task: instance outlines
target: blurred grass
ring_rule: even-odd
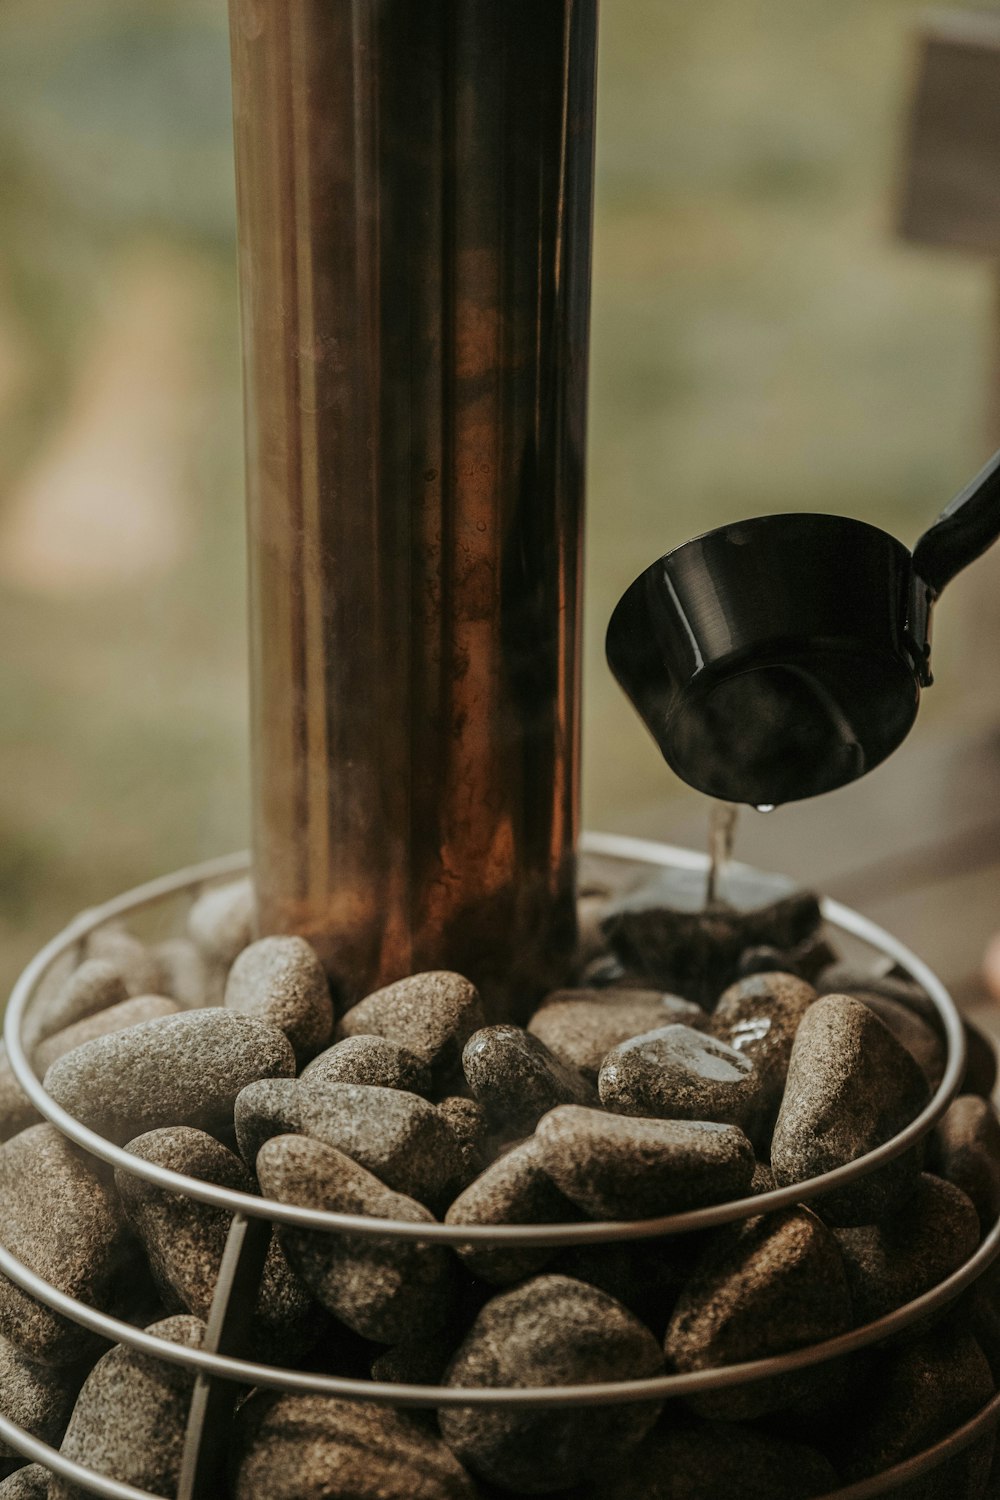
[[[621,590],[653,556],[684,537],[738,515],[795,507],[865,515],[910,540],[984,455],[982,392],[993,340],[990,274],[967,260],[903,247],[891,237],[891,200],[917,0],[761,0],[612,0],[602,15],[588,550],[586,722],[586,820],[613,828],[632,811],[680,796],[603,668],[603,625]],[[99,588],[43,587],[7,568],[0,591],[0,984],[73,911],[149,876],[246,841],[245,647],[239,391],[226,17],[220,0],[8,0],[0,15],[0,533],[39,461],[57,440],[96,346],[118,313],[126,269],[139,256],[189,278],[195,307],[184,392],[184,452],[169,455],[188,541],[171,568],[112,576]],[[947,713],[964,689],[945,669],[961,649],[956,616],[939,641],[942,682],[930,712]]]

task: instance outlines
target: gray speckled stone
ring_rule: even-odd
[[[65,1293],[108,1313],[118,1311],[137,1257],[116,1192],[92,1172],[86,1160],[54,1127],[46,1123],[27,1129],[0,1148],[0,1223],[5,1247],[24,1264]],[[102,1346],[98,1337],[38,1303],[6,1279],[0,1277],[0,1333],[28,1355],[46,1364],[67,1365],[89,1356]]]
[[[928,1167],[968,1195],[976,1207],[984,1232],[991,1228],[1000,1213],[1000,1124],[992,1104],[974,1095],[963,1095],[956,1099],[931,1133],[928,1142]]]
[[[812,1004],[801,1022],[793,1046],[784,1095],[772,1138],[771,1165],[778,1185],[785,1186],[817,1176],[862,1155],[892,1137],[920,1111],[929,1099],[925,1077],[911,1056],[867,1006],[848,996],[826,996]],[[822,1196],[823,1217],[844,1226],[871,1223],[891,1212],[914,1189],[919,1169],[919,1152],[911,1150],[850,1187]]]
[[[558,1223],[571,1222],[580,1218],[579,1212],[558,1189],[539,1163],[536,1142],[532,1137],[504,1154],[454,1200],[446,1216],[446,1223],[480,1225]],[[470,1243],[457,1248],[460,1258],[473,1274],[499,1286],[517,1281],[540,1270],[557,1253],[553,1247],[502,1247]]]
[[[247,1084],[262,1077],[294,1075],[295,1063],[292,1047],[282,1032],[265,1022],[221,1009],[204,1009],[161,1018],[89,1042],[58,1060],[45,1074],[45,1089],[72,1115],[114,1141],[123,1142],[152,1129],[175,1124],[187,1124],[210,1130],[232,1126],[235,1098]]]
[[[295,936],[271,936],[262,938],[245,948],[234,961],[226,983],[224,1004],[228,1008],[270,1023],[285,1033],[292,1044],[299,1069],[330,1043],[334,1014],[327,976],[315,951],[305,939]]]
[[[187,1418],[195,1376],[181,1366],[153,1358],[119,1345],[100,1359],[84,1383],[61,1448],[62,1454],[105,1475],[164,1496],[176,1494]],[[182,1314],[151,1326],[149,1333],[192,1348],[201,1346],[205,1326],[197,1319]],[[81,1489],[53,1475],[50,1481],[50,1500],[87,1500]]]
[[[228,967],[242,950],[253,940],[256,916],[254,891],[250,877],[214,887],[203,892],[193,904],[188,915],[188,933],[198,949],[211,962]]]
[[[38,1465],[33,1464],[20,1468],[0,1485],[0,1500],[48,1500],[49,1493],[48,1482],[50,1477],[48,1471]]]
[[[579,1071],[562,1062],[552,1054],[542,1041],[516,1025],[503,1024],[481,1028],[468,1040],[463,1053],[463,1067],[470,1090],[487,1111],[488,1116],[511,1136],[529,1133],[543,1113],[561,1103],[597,1104],[595,1089]]]
[[[291,1264],[319,1301],[357,1333],[378,1342],[393,1343],[434,1331],[449,1318],[455,1293],[455,1263],[444,1246],[348,1233],[336,1235],[283,1228],[278,1233]],[[257,1172],[264,1195],[286,1203],[376,1218],[395,1218],[417,1223],[434,1221],[428,1209],[414,1200],[396,1193],[340,1151],[320,1142],[297,1136],[280,1136],[266,1142],[257,1159]]]
[[[845,1270],[834,1235],[811,1210],[794,1208],[721,1229],[710,1242],[672,1313],[664,1342],[668,1360],[679,1372],[693,1371],[758,1359],[836,1336],[852,1326],[852,1307]],[[821,1367],[819,1373],[808,1371],[690,1398],[689,1404],[703,1416],[748,1420],[798,1398],[826,1376]]]
[[[837,1487],[837,1476],[828,1459],[812,1447],[734,1423],[709,1422],[677,1424],[676,1416],[659,1427],[630,1458],[628,1464],[600,1490],[600,1500],[809,1500],[832,1493]]]
[[[477,1101],[461,1096],[447,1096],[439,1102],[438,1108],[452,1130],[458,1142],[463,1164],[462,1187],[466,1186],[484,1171],[495,1155],[496,1143],[487,1113]]]
[[[75,1048],[95,1038],[111,1034],[141,1023],[177,1013],[179,1008],[175,1001],[164,996],[148,995],[127,999],[83,1019],[53,1034],[39,1044],[34,1055],[34,1066],[42,1076],[51,1064]]]
[[[703,1121],[638,1119],[567,1104],[550,1111],[538,1124],[535,1136],[537,1161],[564,1195],[594,1218],[635,1219],[658,1216],[745,1196],[749,1192],[755,1161],[751,1143],[738,1127]]]
[[[450,971],[429,971],[402,979],[369,995],[354,1006],[341,1018],[336,1031],[337,1039],[362,1034],[383,1036],[409,1050],[431,1066],[436,1088],[444,1085],[459,1069],[463,1047],[472,1033],[482,1026],[485,1018],[478,991],[466,978]]]
[[[974,1252],[980,1240],[979,1218],[971,1201],[959,1188],[930,1174],[922,1174],[913,1195],[881,1224],[835,1231],[847,1274],[857,1322],[869,1322],[921,1295],[960,1267]]]
[[[879,993],[860,990],[851,992],[853,996],[869,1007],[883,1022],[914,1059],[923,1072],[931,1091],[936,1090],[943,1076],[946,1060],[946,1051],[943,1039],[929,1022],[901,1001]]]
[[[9,1060],[5,1044],[0,1040],[0,1141],[6,1141],[34,1123],[38,1123],[42,1118],[30,1101],[18,1081]]]
[[[759,1080],[751,1060],[722,1041],[683,1025],[671,1025],[632,1039],[609,1052],[598,1078],[601,1102],[611,1111],[627,1115],[720,1122],[744,1126],[759,1117],[761,1102]]]
[[[342,1151],[394,1190],[435,1208],[446,1205],[454,1195],[464,1166],[456,1136],[436,1107],[420,1096],[398,1090],[345,1083],[315,1084],[300,1081],[300,1132]]]
[[[476,1500],[479,1490],[437,1435],[419,1420],[374,1405],[340,1401],[322,1396],[257,1394],[240,1409],[236,1425],[233,1500],[380,1500]]]
[[[86,957],[103,960],[111,965],[123,981],[128,997],[159,993],[162,976],[160,968],[154,954],[139,938],[117,923],[110,923],[91,932],[86,941]]]
[[[88,958],[76,967],[44,1007],[32,1007],[25,1021],[24,1042],[29,1051],[46,1038],[100,1011],[130,998],[124,980],[114,964],[103,958]]]
[[[773,972],[755,974],[740,980],[723,992],[709,1023],[712,1034],[740,1052],[752,1062],[760,1082],[763,1110],[772,1122],[781,1100],[794,1038],[803,1017],[818,995],[813,987],[794,975]]]
[[[384,1037],[360,1034],[345,1038],[320,1054],[303,1070],[302,1079],[315,1083],[350,1083],[395,1089],[426,1096],[432,1092],[432,1074],[428,1064],[404,1047]]]
[[[773,1191],[777,1188],[773,1173],[768,1163],[758,1162],[755,1166],[749,1192],[756,1196]]]
[[[7,1340],[0,1336],[0,1414],[51,1446],[58,1446],[73,1408],[85,1371],[79,1366],[62,1369],[38,1365]],[[25,1461],[4,1443],[0,1442],[0,1474],[6,1474],[14,1463],[20,1464]]]
[[[601,1065],[608,1052],[623,1041],[665,1025],[677,1023],[699,1028],[705,1026],[707,1018],[699,1006],[663,991],[607,988],[603,989],[568,989],[556,991],[546,997],[527,1025],[529,1032],[541,1039],[554,1055],[596,1084]]]
[[[176,999],[181,1009],[196,1009],[222,1004],[227,970],[218,961],[209,961],[190,938],[179,936],[166,939],[154,946],[153,952],[162,972],[163,992]]]
[[[118,1168],[114,1176],[129,1222],[146,1250],[153,1278],[167,1306],[178,1305],[207,1322],[232,1217],[227,1211],[161,1189]],[[252,1347],[257,1358],[295,1358],[311,1345],[316,1309],[310,1294],[289,1266],[275,1238],[266,1258],[253,1320]],[[142,1159],[219,1186],[249,1193],[254,1191],[251,1175],[237,1156],[203,1131],[181,1126],[155,1130],[130,1142],[125,1149]]]
[[[241,1156],[252,1172],[256,1170],[256,1162],[260,1149],[266,1141],[277,1135],[298,1133],[301,1125],[301,1107],[302,1093],[299,1080],[288,1078],[260,1079],[246,1086],[237,1097],[234,1108],[235,1131]]]
[[[450,1386],[530,1387],[645,1378],[662,1373],[663,1357],[650,1331],[619,1303],[591,1285],[563,1277],[542,1275],[496,1297],[484,1306],[451,1363],[446,1381]],[[482,1478],[503,1488],[532,1494],[556,1491],[615,1471],[653,1426],[662,1407],[652,1404],[570,1409],[443,1408],[438,1415],[443,1437],[462,1462]]]

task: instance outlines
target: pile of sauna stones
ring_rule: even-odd
[[[72,1115],[136,1157],[210,1183],[316,1209],[423,1224],[485,1226],[643,1220],[755,1195],[821,1175],[887,1141],[923,1108],[942,1073],[944,1050],[925,997],[906,975],[850,972],[827,947],[814,898],[800,896],[752,914],[647,912],[627,920],[587,898],[583,956],[571,982],[514,1022],[489,1018],[474,985],[454,972],[417,973],[347,1006],[335,1001],[316,954],[301,937],[254,938],[252,891],[243,881],[202,895],[181,938],[149,945],[121,928],[100,929],[27,1024],[25,1042],[49,1094]],[[708,1231],[552,1249],[275,1229],[243,1339],[246,1357],[310,1371],[444,1387],[537,1387],[637,1380],[766,1358],[847,1333],[918,1297],[964,1264],[1000,1214],[1000,1127],[989,1103],[971,1088],[956,1100],[925,1143],[847,1188]],[[838,1361],[673,1400],[571,1409],[446,1407],[417,1413],[317,1396],[234,1389],[229,1500],[464,1500],[541,1495],[582,1500],[794,1500],[823,1495],[920,1452],[977,1412],[993,1394],[1000,1369],[1000,1279],[988,1273],[944,1312]],[[61,1291],[187,1348],[202,1344],[229,1228],[228,1214],[89,1158],[35,1113],[0,1057],[0,1234],[9,1251]],[[70,1458],[162,1497],[176,1493],[193,1373],[96,1336],[0,1279],[0,1412]],[[899,1493],[911,1500],[998,1495],[992,1433]],[[67,1500],[84,1492],[0,1447],[0,1500]],[[706,966],[718,985],[706,1003]]]

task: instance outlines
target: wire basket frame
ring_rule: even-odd
[[[957,1298],[1000,1256],[1000,1222],[992,1228],[966,1263],[930,1291],[874,1321],[832,1339],[754,1362],[637,1380],[536,1388],[459,1388],[372,1381],[276,1367],[245,1358],[244,1337],[273,1225],[451,1245],[552,1246],[630,1241],[707,1229],[810,1201],[856,1181],[913,1147],[946,1111],[961,1082],[966,1057],[963,1024],[944,986],[917,956],[869,920],[834,901],[821,902],[825,921],[903,967],[927,992],[945,1039],[947,1063],[940,1083],[926,1107],[899,1134],[862,1158],[808,1182],[708,1208],[641,1221],[517,1226],[464,1226],[377,1219],[298,1207],[215,1186],[133,1156],[72,1118],[46,1093],[26,1054],[22,1033],[42,982],[58,963],[79,954],[89,934],[107,923],[185,896],[193,901],[204,888],[247,873],[249,857],[237,854],[163,877],[78,916],[32,959],[11,993],[4,1034],[12,1069],[36,1109],[85,1152],[158,1186],[228,1211],[234,1215],[203,1343],[199,1348],[182,1347],[81,1303],[48,1284],[0,1245],[0,1272],[37,1300],[104,1338],[191,1370],[196,1376],[177,1500],[217,1500],[224,1480],[234,1384],[321,1395],[400,1408],[486,1407],[523,1409],[618,1405],[730,1388],[818,1365],[889,1338]],[[957,1454],[1000,1419],[1000,1393],[974,1417],[930,1448],[881,1474],[833,1492],[827,1500],[863,1500],[891,1491]],[[169,1500],[74,1463],[0,1415],[0,1440],[91,1494],[119,1500]],[[629,865],[705,871],[708,856],[642,840],[590,834],[583,839],[582,852]]]

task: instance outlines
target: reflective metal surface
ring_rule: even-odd
[[[578,796],[580,575],[591,230],[596,0],[284,0],[231,0],[246,421],[251,636],[254,853],[262,931],[300,932],[315,943],[348,998],[421,968],[452,967],[527,1004],[571,945]]]

